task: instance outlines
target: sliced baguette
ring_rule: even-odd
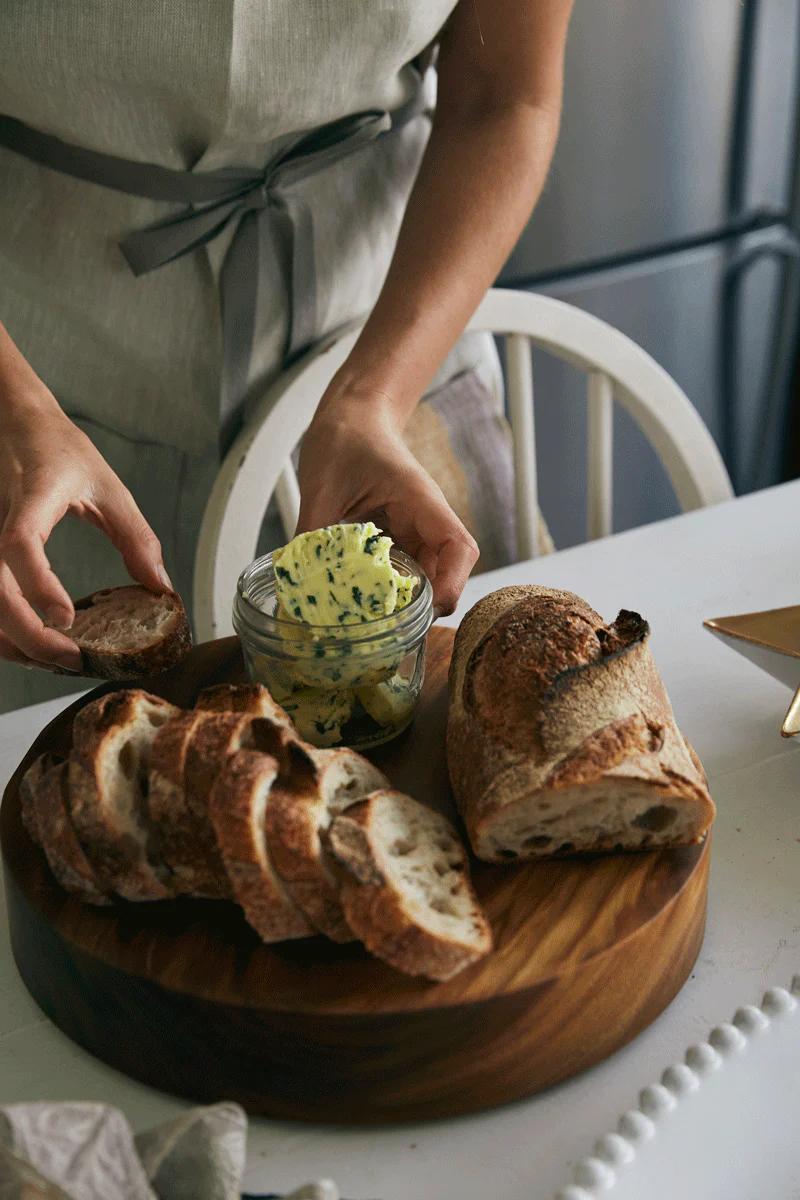
[[[270,857],[293,899],[316,929],[338,943],[354,940],[340,902],[338,880],[329,860],[322,838],[332,819],[347,807],[372,791],[389,786],[385,776],[367,760],[352,750],[340,748],[333,750],[317,750],[310,755],[315,769],[302,775],[296,770],[274,787],[266,811],[267,844]]]
[[[209,803],[209,814],[234,899],[240,904],[249,923],[266,943],[312,936],[315,932],[295,903],[274,868],[267,847],[265,821],[271,790],[278,777],[279,763],[273,756],[249,750],[239,750],[230,757],[212,788]]]
[[[35,804],[42,848],[54,877],[66,891],[77,896],[83,902],[98,906],[109,905],[112,899],[100,880],[76,833],[70,812],[68,773],[68,763],[64,760],[44,766],[38,777],[35,795]]]
[[[77,645],[81,652],[83,673],[89,676],[113,680],[130,679],[160,673],[180,661],[191,649],[191,634],[183,602],[176,593],[168,592],[158,595],[139,585],[129,585],[100,591],[76,601],[74,622],[66,633]]]
[[[402,793],[391,790],[376,791],[332,820],[327,840],[342,873],[340,899],[349,925],[371,953],[404,973],[440,981],[447,980],[492,950],[491,930],[469,880],[467,858],[453,827],[444,817]]]
[[[130,900],[158,900],[170,895],[169,874],[154,852],[147,803],[147,777],[150,747],[159,728],[180,711],[167,702],[136,688],[109,693],[83,707],[73,722],[73,746],[68,772],[71,813],[77,836],[89,856],[102,887]]]
[[[287,713],[272,697],[267,688],[259,684],[218,684],[203,689],[198,696],[195,706],[198,710],[214,712],[236,712],[270,719],[278,725],[293,728],[292,723]]]

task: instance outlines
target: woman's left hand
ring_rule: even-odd
[[[480,552],[474,539],[450,507],[439,487],[413,456],[405,444],[390,407],[379,399],[346,399],[327,406],[323,402],[303,440],[298,473],[301,495],[298,533],[338,522],[372,519],[418,561],[432,583],[436,616],[452,612]]]

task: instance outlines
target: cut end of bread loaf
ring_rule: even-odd
[[[551,790],[504,805],[501,813],[471,828],[471,838],[477,856],[487,861],[508,862],[535,858],[662,849],[702,842],[713,820],[714,804],[688,783],[685,795],[677,796],[675,786],[660,788],[644,781],[611,778],[593,783]]]
[[[81,650],[84,673],[95,677],[116,680],[160,673],[179,662],[191,649],[191,635],[185,609],[179,596],[171,592],[156,594],[139,585],[130,585],[101,591],[75,602],[75,619],[67,634]]]
[[[469,881],[467,859],[453,826],[442,816],[402,793],[385,790],[375,792],[333,820],[328,836],[329,845],[343,873],[341,899],[349,925],[372,953],[404,973],[444,982],[489,952],[492,944],[490,928]]]

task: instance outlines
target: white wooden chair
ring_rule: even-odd
[[[730,499],[733,492],[723,461],[702,419],[678,385],[644,350],[607,323],[573,306],[545,296],[504,289],[490,289],[468,326],[505,338],[508,409],[513,434],[519,559],[537,556],[537,482],[531,345],[538,347],[587,372],[588,419],[587,540],[611,533],[612,493],[612,407],[615,399],[632,415],[662,461],[683,511]],[[198,545],[194,581],[194,617],[199,641],[231,633],[230,613],[236,578],[253,557],[267,504],[274,491],[287,537],[293,533],[299,508],[299,490],[290,457],[310,423],[320,396],[351,350],[360,329],[355,328],[321,343],[276,382],[257,406],[223,462],[205,510]]]

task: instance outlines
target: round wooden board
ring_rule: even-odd
[[[401,975],[355,945],[342,947],[318,939],[268,946],[261,944],[233,904],[187,901],[97,909],[82,905],[59,888],[21,823],[17,784],[31,758],[46,749],[62,754],[69,748],[72,716],[85,697],[43,730],[7,787],[0,816],[0,831],[13,951],[24,983],[47,1015],[69,1036],[108,1063],[148,1083],[196,1101],[236,1099],[254,1114],[341,1122],[379,1122],[443,1117],[496,1105],[538,1091],[607,1057],[652,1022],[678,992],[700,951],[705,918],[709,847],[507,867],[475,864],[474,881],[492,924],[497,947],[489,957],[445,984],[433,984]],[[447,671],[453,631],[435,628],[430,633],[425,687],[415,724],[396,742],[372,753],[397,786],[446,810],[451,804],[444,755]],[[179,668],[144,685],[178,703],[190,705],[203,684],[244,677],[236,639],[198,646]]]

